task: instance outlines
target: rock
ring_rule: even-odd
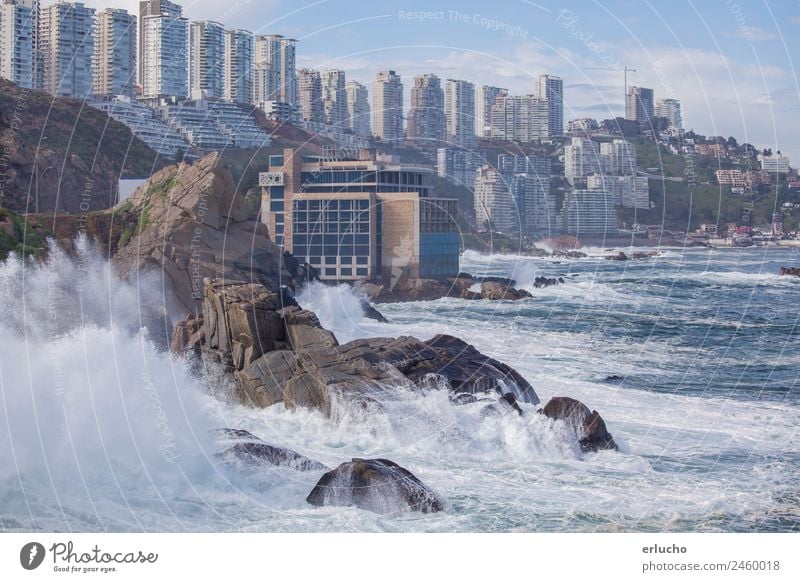
[[[199,356],[201,352],[201,347],[204,341],[202,331],[204,319],[202,314],[196,317],[194,313],[187,315],[187,319],[180,322],[175,325],[169,347],[170,351],[177,355],[184,355],[187,351]]]
[[[193,164],[179,163],[158,171],[129,198],[114,209],[115,214],[132,214],[138,217],[132,226],[127,226],[113,260],[116,270],[124,277],[134,277],[141,271],[155,270],[162,274],[168,295],[175,296],[180,307],[189,312],[199,311],[203,295],[202,281],[206,278],[262,284],[270,292],[280,292],[280,284],[292,286],[313,277],[313,273],[290,256],[285,255],[267,236],[266,226],[249,219],[244,196],[238,195],[232,175],[223,163],[219,153],[211,153]]]
[[[628,257],[624,252],[620,251],[617,255],[611,255],[605,256],[606,260],[623,261],[627,261]]]
[[[283,401],[283,392],[285,384],[294,376],[294,368],[296,357],[291,350],[280,350],[268,353],[254,361],[246,368],[237,374],[241,392],[241,399],[244,403],[261,408],[265,408]]]
[[[261,442],[242,442],[234,445],[216,456],[226,462],[237,460],[254,465],[264,464],[289,468],[301,471],[321,471],[329,469],[325,465],[289,449],[274,446]]]
[[[497,282],[487,281],[481,283],[481,296],[483,299],[496,300],[518,300],[531,297],[531,294],[524,290],[517,289]]]
[[[617,375],[609,375],[602,381],[609,383],[623,382],[624,381],[624,377]]]
[[[791,276],[800,277],[800,267],[781,267],[779,274],[781,276]]]
[[[565,282],[563,278],[552,278],[544,277],[540,276],[535,278],[533,284],[534,288],[542,288],[562,284]]]
[[[361,300],[360,302],[362,309],[364,313],[364,317],[375,320],[382,323],[389,323],[389,320],[384,317],[372,304],[365,300]]]
[[[381,514],[389,514],[409,512],[433,513],[445,510],[445,503],[434,492],[409,471],[393,462],[385,459],[361,459],[355,458],[324,474],[307,498],[308,503],[315,506],[351,506]]]
[[[618,450],[612,436],[607,430],[605,423],[597,411],[592,411],[581,402],[567,397],[553,397],[540,412],[551,419],[563,421],[575,435],[581,447],[582,451],[587,452],[602,450]]]
[[[315,314],[309,310],[305,310],[295,305],[283,309],[279,313],[283,320],[285,331],[285,337],[292,349],[296,351],[319,347],[332,348],[339,345],[333,333],[323,328]]]
[[[284,309],[285,303],[295,303],[292,299],[281,294],[268,291],[263,285],[252,283],[241,283],[211,279],[204,282],[204,294],[203,307],[205,344],[203,348],[204,353],[214,351],[218,359],[234,370],[242,370],[266,353],[284,346],[287,340],[287,333],[284,319],[279,311]],[[285,309],[300,309],[295,304]]]

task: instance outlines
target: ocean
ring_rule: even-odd
[[[160,278],[148,274],[133,284],[117,280],[108,262],[83,240],[76,259],[55,251],[45,264],[26,264],[12,257],[0,266],[0,531],[286,531],[299,532],[704,531],[767,532],[800,530],[800,387],[799,278],[777,276],[778,268],[800,263],[795,250],[661,248],[659,257],[623,262],[604,260],[604,249],[590,249],[588,258],[568,259],[464,253],[461,269],[476,276],[510,276],[535,296],[530,300],[493,302],[452,299],[376,306],[391,323],[365,319],[352,289],[312,284],[297,297],[343,342],[360,337],[411,335],[425,340],[439,333],[456,335],[521,372],[545,403],[551,396],[571,396],[600,412],[621,450],[583,454],[561,425],[535,413],[536,406],[524,405],[525,415],[484,415],[481,403],[455,406],[444,391],[400,392],[379,411],[344,410],[337,422],[309,410],[253,409],[231,402],[229,383],[217,375],[198,376],[188,363],[157,348],[143,328],[148,310],[165,302]],[[447,500],[447,512],[429,515],[379,515],[352,508],[312,508],[304,500],[322,473],[219,464],[213,455],[220,450],[210,431],[219,427],[239,428],[333,466],[354,457],[384,457],[407,468]],[[566,284],[535,290],[531,284],[535,276],[564,277]]]

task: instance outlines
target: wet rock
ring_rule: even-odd
[[[791,276],[800,277],[800,267],[781,267],[779,274],[781,276]]]
[[[169,348],[171,352],[177,355],[182,355],[189,352],[199,356],[201,352],[201,347],[204,341],[203,336],[203,323],[204,319],[201,313],[198,317],[194,314],[189,314],[186,320],[177,323],[174,328]]]
[[[625,378],[621,376],[617,375],[609,375],[602,381],[609,383],[616,383],[623,382]]]
[[[360,304],[364,313],[364,317],[383,323],[389,323],[389,320],[384,317],[372,304],[365,300],[361,300]]]
[[[333,333],[322,327],[316,314],[311,311],[303,309],[297,306],[290,306],[280,311],[279,314],[283,321],[286,330],[285,337],[292,349],[296,351],[317,347],[332,348],[337,346],[338,342]]]
[[[574,399],[566,397],[553,397],[540,412],[549,418],[563,421],[575,435],[581,447],[582,451],[587,452],[602,450],[618,450],[612,436],[607,430],[605,423],[597,411],[590,410],[586,405]]]
[[[562,284],[565,282],[563,278],[551,278],[540,276],[534,279],[533,284],[534,288],[543,288],[560,284]]]
[[[315,506],[345,506],[354,507],[382,514],[413,512],[429,513],[443,511],[446,505],[437,494],[406,469],[391,461],[384,459],[361,459],[355,458],[324,474],[307,498],[308,503]]]
[[[531,297],[530,293],[524,290],[518,289],[501,283],[489,281],[481,282],[481,298],[491,300],[518,300]]]
[[[622,261],[626,261],[630,258],[623,252],[621,250],[618,254],[614,255],[610,255],[606,256],[606,260]]]
[[[263,442],[242,442],[234,445],[218,455],[221,460],[228,462],[236,460],[255,465],[262,464],[289,468],[300,471],[320,471],[329,469],[325,465],[289,449],[270,445]]]

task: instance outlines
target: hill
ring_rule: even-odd
[[[115,202],[119,177],[146,177],[169,161],[161,160],[155,152],[132,134],[126,126],[110,118],[104,113],[74,99],[54,98],[48,94],[21,88],[10,82],[0,79],[0,206],[19,213],[34,212],[66,212],[73,213],[110,208]]]

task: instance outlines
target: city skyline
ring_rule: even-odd
[[[731,135],[760,147],[772,147],[800,160],[800,121],[790,117],[800,95],[791,55],[799,52],[796,31],[800,31],[800,6],[744,2],[715,5],[666,4],[657,6],[616,0],[604,7],[591,3],[575,3],[568,11],[558,2],[510,2],[489,7],[477,2],[438,2],[434,5],[379,1],[364,7],[334,0],[310,1],[299,6],[280,0],[234,3],[221,12],[211,1],[184,2],[184,13],[192,20],[219,20],[228,28],[245,28],[256,34],[280,33],[298,39],[297,68],[342,68],[350,79],[371,87],[377,71],[390,68],[407,80],[426,73],[509,89],[511,95],[534,93],[539,74],[546,73],[564,78],[564,120],[587,117],[601,119],[624,115],[623,65],[638,69],[629,75],[628,84],[653,88],[656,98],[680,98],[685,128],[709,135]],[[400,19],[400,12],[420,11],[444,12],[427,21]],[[122,0],[113,4],[133,11],[136,1]],[[405,102],[409,104],[411,83],[404,83]],[[89,0],[87,6],[106,7],[109,3]],[[619,71],[585,70],[589,67],[615,68]],[[487,20],[494,20],[500,28],[493,30]]]

